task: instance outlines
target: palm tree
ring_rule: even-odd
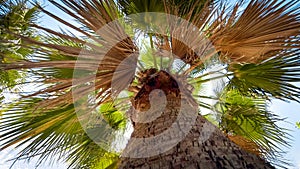
[[[189,6],[176,1],[165,1],[156,4],[158,8],[149,1],[123,1],[116,2],[112,0],[94,1],[77,1],[65,0],[59,3],[51,0],[51,3],[80,23],[80,27],[67,21],[37,5],[40,11],[71,28],[81,36],[65,31],[59,32],[32,22],[30,27],[40,31],[39,38],[12,32],[9,34],[25,42],[21,46],[34,51],[31,58],[1,65],[1,70],[26,70],[30,76],[31,88],[38,87],[38,89],[22,95],[19,101],[2,108],[3,115],[0,127],[2,144],[1,149],[17,144],[26,146],[21,152],[19,159],[39,156],[41,161],[55,154],[71,162],[69,167],[86,168],[103,168],[108,167],[133,168],[275,168],[265,161],[277,151],[275,143],[287,144],[285,132],[274,123],[279,120],[268,111],[265,103],[274,98],[289,101],[299,101],[299,88],[290,83],[299,81],[299,5],[295,2],[258,0],[246,3],[240,2],[230,7],[222,2],[193,1]],[[118,156],[111,147],[116,144],[116,137],[132,123],[133,131],[118,163],[114,161]],[[226,79],[225,86],[216,98],[199,94],[204,83],[215,79]],[[199,107],[215,110],[219,115],[218,123],[222,131],[212,124],[199,113]],[[205,103],[199,98],[214,99],[218,101],[214,106]],[[235,141],[234,137],[251,143],[252,150],[240,144],[243,141]],[[220,66],[223,70],[215,71],[211,70],[212,65]],[[134,15],[139,11],[145,13]],[[217,76],[210,77],[215,72]],[[276,133],[283,133],[282,137]],[[145,43],[146,48],[140,45]],[[143,36],[145,41],[141,42]]]

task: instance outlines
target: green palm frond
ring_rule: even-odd
[[[79,146],[74,148],[71,152],[69,156],[70,160],[70,164],[69,168],[73,168],[92,169],[107,169],[111,166],[111,169],[116,169],[114,168],[118,162],[119,158],[119,154],[111,153],[106,152],[102,149],[96,144],[93,141],[89,142],[88,141]]]
[[[0,64],[15,62],[15,61],[29,57],[33,52],[31,49],[25,48],[21,46],[24,42],[19,38],[14,36],[10,32],[34,38],[36,36],[34,35],[35,31],[28,25],[37,21],[38,17],[37,12],[37,8],[33,7],[29,8],[26,4],[27,0],[23,0],[9,1],[5,0],[0,2],[0,47]],[[24,80],[24,72],[22,72],[15,70],[6,71],[0,70],[0,85],[1,83],[0,91],[8,89],[12,90],[11,89]]]
[[[9,30],[13,32],[25,35],[33,35],[32,29],[29,25],[36,22],[38,18],[38,14],[37,9],[36,7],[28,7],[27,2],[29,1],[27,0],[5,0],[0,2],[1,5],[0,10],[0,18],[1,22],[0,26],[1,32],[1,37],[5,37],[7,39],[11,39],[13,35],[8,33],[7,30]]]
[[[65,158],[67,163],[69,164],[68,168],[72,168],[93,169],[105,169],[109,166],[113,166],[114,165],[118,162],[119,158],[119,154],[113,152],[109,152],[106,150],[102,148],[92,140],[87,135],[83,135],[85,136],[79,138],[79,143],[68,150],[68,153]]]
[[[274,162],[280,158],[280,153],[282,152],[281,147],[290,146],[289,142],[291,139],[286,129],[280,127],[275,123],[283,120],[276,115],[272,113],[267,110],[267,105],[266,100],[255,97],[249,97],[241,95],[238,90],[227,90],[222,93],[220,97],[220,101],[216,102],[215,109],[217,112],[217,118],[219,122],[219,127],[226,133],[231,137],[236,136],[242,137],[251,141],[255,144],[249,147],[255,149],[255,145],[257,146],[258,150],[252,150],[258,152],[264,157]],[[282,137],[278,137],[279,134]]]
[[[146,0],[142,1],[138,0],[117,0],[118,4],[123,12],[127,15],[139,13],[148,12],[164,12],[164,5],[163,1],[157,0],[152,1],[150,0]]]
[[[42,109],[36,109],[36,104],[40,103],[41,99],[35,98],[37,99],[28,99],[5,107],[1,109],[2,116],[0,130],[2,134],[0,142],[3,142],[1,146],[1,150],[13,145],[17,145],[17,147],[22,147],[26,145],[21,151],[20,155],[16,159],[30,159],[37,156],[41,162],[49,158],[56,158],[56,160],[64,160],[71,163],[69,167],[85,165],[95,165],[95,159],[98,163],[109,156],[113,156],[117,160],[118,155],[103,149],[98,145],[85,133],[74,109],[74,105],[69,105],[65,107],[58,107],[55,109],[48,110]],[[98,116],[104,116],[105,122],[88,130],[93,130],[102,131],[103,133],[107,132],[105,128],[107,124],[116,129],[125,128],[126,120],[121,113],[111,107],[105,106]]]
[[[242,93],[248,95],[254,95],[263,96],[268,99],[275,98],[286,100],[290,100],[299,101],[299,92],[300,88],[294,85],[293,82],[297,82],[300,81],[300,77],[299,50],[293,51],[286,51],[277,56],[257,64],[234,64],[229,67],[230,71],[234,72],[234,76],[229,83],[229,87],[234,88],[238,90]]]
[[[211,3],[214,1],[210,0],[190,0],[187,2],[183,2],[179,0],[168,0],[164,1],[158,0],[146,0],[142,1],[138,0],[117,0],[118,4],[123,12],[127,15],[140,13],[149,12],[166,12],[166,8],[172,8],[168,13],[178,16],[184,17],[187,15],[195,15],[201,12],[201,10],[205,5],[206,1]]]
[[[117,130],[120,129],[125,129],[126,125],[126,120],[125,113],[121,111],[122,110],[116,108],[115,104],[112,103],[114,102],[108,103],[110,102],[102,104],[99,107],[99,112],[107,122],[112,128]],[[118,102],[115,99],[114,103]],[[124,106],[126,105],[121,105]]]
[[[2,150],[14,144],[21,146],[25,144],[30,144],[22,150],[20,157],[26,156],[29,157],[37,155],[41,155],[41,159],[55,154],[59,154],[58,151],[65,151],[66,146],[72,146],[76,142],[74,138],[75,133],[83,133],[80,125],[74,112],[72,112],[74,108],[72,105],[62,108],[55,110],[45,111],[41,111],[35,110],[35,105],[41,101],[41,99],[30,99],[24,100],[20,102],[12,104],[6,107],[2,111],[4,112],[2,117],[1,130],[2,136],[0,141],[4,142],[1,146]],[[62,154],[58,157],[62,158]]]

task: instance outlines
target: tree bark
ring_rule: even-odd
[[[134,124],[134,130],[122,156],[119,168],[138,169],[167,169],[171,168],[178,169],[184,168],[191,169],[214,169],[218,168],[235,169],[270,169],[274,167],[259,157],[242,149],[230,140],[215,126],[199,115],[197,106],[190,102],[182,91],[174,90],[174,86],[167,86],[166,82],[169,84],[174,83],[172,77],[162,85],[157,85],[156,83],[161,83],[161,79],[162,74],[159,73],[156,77],[155,83],[152,81],[151,85],[147,84],[141,89],[141,93],[137,94],[136,99],[132,102],[135,107],[132,111],[133,117],[144,120],[144,122],[138,122]],[[156,109],[158,103],[163,103],[163,99],[166,99],[166,105],[160,116],[150,122],[146,119],[157,115],[160,110]],[[162,89],[155,93],[156,96],[150,107],[149,95],[150,91],[156,89]],[[170,135],[166,134],[171,128],[175,128]],[[161,92],[165,92],[165,97],[161,96]],[[150,141],[146,139],[155,138]],[[181,118],[184,120],[177,120]]]

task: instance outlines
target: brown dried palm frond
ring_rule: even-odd
[[[38,91],[25,97],[30,97],[45,94],[47,99],[40,103],[38,107],[45,107],[49,108],[63,105],[67,105],[94,91],[99,91],[96,95],[96,99],[106,94],[105,98],[99,99],[98,105],[105,101],[113,93],[117,93],[124,89],[131,79],[127,77],[134,77],[137,58],[136,52],[138,50],[131,38],[127,34],[121,24],[117,20],[119,16],[116,4],[112,0],[98,1],[94,0],[90,1],[83,0],[78,2],[74,2],[70,0],[65,0],[60,3],[53,1],[50,2],[82,25],[82,27],[78,27],[62,19],[58,16],[40,7],[41,11],[61,23],[73,29],[88,38],[88,40],[74,35],[70,35],[64,32],[60,32],[35,24],[31,24],[31,26],[44,32],[54,39],[62,39],[63,43],[51,39],[42,40],[16,35],[23,40],[28,48],[32,48],[40,55],[29,61],[23,61],[1,66],[4,70],[17,69],[40,69],[39,72],[43,75],[43,68],[49,68],[68,69],[73,71],[74,74],[78,74],[75,81],[70,77],[58,77],[44,78],[44,82],[49,84],[47,88]],[[111,91],[112,80],[118,81],[120,85],[114,87],[114,91]],[[77,97],[72,99],[72,89],[74,89],[73,94]],[[60,55],[59,59],[55,58],[56,55]],[[80,75],[80,71],[86,72]],[[76,45],[70,45],[71,43]]]
[[[271,1],[265,0],[257,0],[253,1],[250,1],[246,8],[244,9],[242,14],[238,16],[239,7],[240,3],[233,7],[233,12],[226,17],[219,20],[209,39],[212,41],[217,50],[221,51],[223,56],[224,61],[236,62],[257,63],[263,60],[276,55],[278,53],[283,50],[300,47],[299,36],[300,35],[299,6],[296,6],[296,1],[275,0]]]
[[[252,1],[245,7],[244,2],[238,3],[232,7],[227,4],[208,4],[197,14],[191,12],[184,16],[183,18],[199,28],[199,33],[205,36],[212,44],[209,48],[214,48],[215,52],[210,55],[203,56],[201,52],[201,42],[195,34],[189,31],[182,31],[183,25],[176,25],[170,32],[172,38],[162,37],[158,45],[159,49],[170,51],[187,63],[195,67],[201,64],[218,52],[220,59],[225,62],[235,62],[258,63],[264,60],[272,57],[285,50],[289,49],[300,48],[299,38],[300,34],[299,7],[295,5],[297,1],[289,1],[277,0],[271,1],[263,0],[261,1]],[[166,6],[166,12],[173,15],[179,15],[180,6]],[[183,39],[176,39],[176,35],[184,35],[189,42],[188,45]],[[196,43],[192,43],[194,38]],[[238,13],[243,10],[242,14]]]
[[[259,156],[262,156],[262,153],[261,153],[258,145],[254,142],[248,139],[238,135],[227,135],[228,138],[236,144],[240,146],[243,149]]]
[[[178,22],[170,20],[170,39],[166,36],[161,37],[161,40],[157,42],[158,49],[167,51],[171,52],[185,62],[193,66],[198,66],[203,63],[207,59],[217,52],[215,51],[209,54],[203,52],[209,51],[214,48],[206,37],[204,30],[206,25],[208,24],[212,17],[212,12],[214,9],[212,5],[211,1],[208,1],[198,0],[187,8],[182,8],[183,4],[181,5],[166,5],[166,13],[176,16],[180,16],[183,20],[178,19]],[[199,3],[202,6],[199,10]],[[197,13],[194,12],[197,11]]]

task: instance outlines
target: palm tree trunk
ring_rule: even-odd
[[[137,95],[133,103],[136,110],[132,113],[137,115],[151,118],[152,112],[154,116],[158,113],[154,106],[149,109],[149,94],[146,89],[161,89],[166,95],[167,104],[165,108],[159,117],[150,122],[134,124],[134,130],[122,156],[119,168],[141,168],[146,169],[167,168],[188,168],[186,169],[201,168],[209,169],[224,168],[267,169],[275,168],[259,157],[243,150],[230,140],[215,126],[210,123],[200,115],[197,114],[198,110],[196,106],[187,101],[186,97],[174,90],[172,86],[168,86],[155,85],[151,84],[155,88],[147,86],[141,89],[141,93]],[[177,126],[171,137],[164,133],[174,126]],[[183,112],[185,119],[183,122],[177,120],[181,112]],[[163,97],[156,97],[156,103],[162,103]],[[144,138],[154,138],[151,143],[142,139]],[[155,82],[162,84],[158,75]],[[148,109],[147,113],[143,115],[141,112],[146,110]],[[171,78],[169,84],[173,83]],[[196,117],[193,119],[188,119],[191,117]],[[181,141],[176,142],[179,138]],[[159,138],[162,134],[164,136]],[[169,144],[173,146],[168,147]],[[189,129],[187,132],[184,130]],[[190,125],[190,128],[186,127]],[[160,95],[159,91],[157,94]]]

